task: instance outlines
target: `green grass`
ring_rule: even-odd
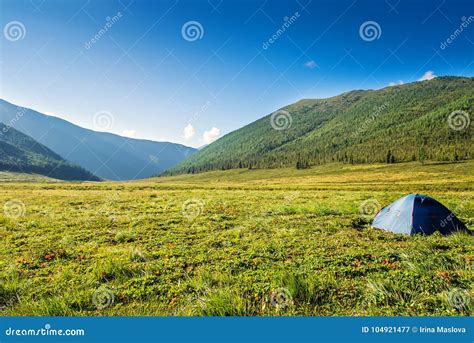
[[[12,172],[0,171],[0,182],[55,182],[60,182],[59,180],[47,177],[42,175],[36,174],[18,173]]]
[[[473,293],[473,237],[465,234],[447,236],[402,236],[370,228],[370,219],[360,214],[359,209],[364,200],[372,199],[384,205],[408,193],[422,193],[435,197],[456,213],[472,230],[474,226],[474,161],[461,163],[441,164],[350,165],[336,164],[304,170],[285,169],[263,170],[232,170],[128,182],[80,183],[11,182],[1,185],[0,204],[8,204],[5,213],[0,213],[0,315],[351,315],[468,315],[472,313],[471,297]],[[24,204],[15,213],[9,206]]]

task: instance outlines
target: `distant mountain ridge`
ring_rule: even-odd
[[[469,117],[474,114],[474,77],[439,77],[432,80],[388,87],[378,90],[356,90],[326,99],[307,99],[288,106],[226,135],[204,148],[194,155],[163,174],[170,175],[185,173],[195,173],[219,169],[248,168],[273,168],[293,166],[300,168],[336,161],[350,163],[365,163],[422,160],[433,160],[446,161],[473,158],[472,124]]]
[[[99,181],[99,178],[84,169],[65,160],[49,149],[28,136],[0,122],[0,170],[5,171],[21,173],[38,174],[58,179],[67,180]]]
[[[197,149],[178,144],[135,139],[104,132],[98,132],[80,127],[60,118],[45,115],[33,110],[14,105],[4,100],[0,100],[0,121],[33,138],[62,157],[90,171],[101,178],[113,180],[129,180],[150,177],[171,167],[194,153]]]

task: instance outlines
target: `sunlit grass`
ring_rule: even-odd
[[[375,199],[383,206],[408,193],[422,193],[435,197],[451,209],[472,229],[474,225],[473,162],[423,165],[417,163],[386,165],[328,165],[305,170],[238,170],[118,183],[38,183],[10,182],[0,187],[0,205],[13,198],[24,203],[27,212],[15,219],[0,212],[0,315],[465,315],[471,313],[470,301],[456,307],[449,300],[454,292],[461,292],[461,300],[473,295],[473,237],[466,235],[415,237],[401,236],[370,228],[370,221],[358,212],[363,200]],[[107,306],[97,306],[97,294],[113,294],[113,300],[101,298]],[[183,205],[188,201],[194,215],[186,215]]]

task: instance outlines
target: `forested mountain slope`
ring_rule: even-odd
[[[67,180],[82,180],[99,181],[99,178],[84,169],[65,160],[49,149],[28,136],[18,131],[13,128],[0,123],[0,171],[40,174],[53,178]]]
[[[472,125],[470,121],[474,106],[474,78],[456,77],[440,77],[431,80],[389,87],[378,90],[356,90],[326,99],[302,100],[226,135],[166,172],[166,174],[192,173],[220,169],[245,168],[270,168],[290,166],[304,167],[335,161],[351,163],[396,162],[418,160],[432,160],[447,161],[473,158]]]
[[[103,179],[118,180],[126,180],[144,178],[155,175],[175,165],[194,153],[196,149],[179,144],[130,138],[106,132],[99,132],[81,127],[60,118],[43,114],[33,110],[21,107],[0,99],[0,121],[31,137],[66,159],[92,172]]]

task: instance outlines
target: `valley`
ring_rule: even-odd
[[[0,217],[0,315],[94,316],[113,315],[360,315],[364,316],[393,315],[465,315],[473,313],[470,305],[460,305],[452,301],[466,292],[473,293],[473,237],[465,234],[422,236],[402,236],[370,228],[371,217],[377,209],[408,193],[422,193],[435,197],[452,210],[472,231],[474,223],[474,161],[450,163],[408,163],[357,165],[333,163],[301,170],[293,168],[269,169],[240,169],[154,178],[127,182],[60,182],[42,179],[23,181],[16,173],[0,187],[0,203],[5,205]]]

